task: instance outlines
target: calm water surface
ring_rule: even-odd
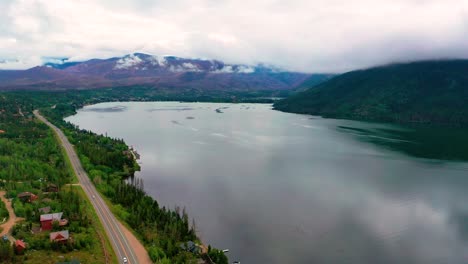
[[[447,162],[435,159],[440,151],[420,151],[446,145],[451,137],[437,134],[435,138],[419,142],[411,130],[389,125],[319,118],[272,111],[270,105],[157,102],[133,103],[104,103],[86,107],[67,120],[85,129],[123,139],[140,153],[142,169],[136,176],[144,179],[146,191],[166,207],[185,206],[191,217],[195,217],[198,233],[204,241],[222,249],[230,248],[229,258],[244,263],[468,263],[468,164],[461,162]],[[458,158],[444,152],[441,157]],[[458,149],[462,157],[468,149]]]

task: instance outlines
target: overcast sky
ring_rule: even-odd
[[[468,58],[468,0],[268,0],[42,0],[0,0],[0,68],[26,68],[37,65],[52,57],[69,57],[73,60],[119,56],[135,52],[143,52],[156,55],[171,55],[186,57],[218,59],[230,63],[244,63],[248,64],[265,63],[291,70],[310,72],[339,72],[392,62],[439,58]]]

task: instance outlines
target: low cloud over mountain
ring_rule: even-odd
[[[281,90],[294,88],[312,75],[310,74],[283,71],[279,69],[260,65],[254,66],[234,64],[228,64],[215,60],[189,59],[167,56],[155,56],[139,53],[107,59],[94,59],[82,62],[69,62],[65,59],[57,58],[42,66],[38,66],[27,70],[6,70],[0,71],[0,89],[73,89],[120,86],[141,85],[169,88],[185,88],[221,90]],[[328,75],[318,75],[318,79],[325,79]]]

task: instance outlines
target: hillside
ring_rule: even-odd
[[[294,92],[301,92],[306,90],[317,85],[326,81],[329,80],[335,76],[334,74],[313,74],[303,82],[294,88]]]
[[[278,110],[289,112],[312,114],[328,117],[392,122],[413,123],[445,124],[459,126],[468,126],[468,60],[446,60],[444,61],[428,61],[403,64],[396,64],[351,72],[343,74],[323,83],[278,102],[273,107]]]
[[[261,65],[254,66],[233,64],[226,64],[220,61],[199,59],[189,59],[170,56],[154,56],[140,53],[136,53],[120,57],[105,59],[94,59],[82,62],[64,62],[56,64],[51,63],[25,70],[0,70],[0,90],[36,89],[43,90],[78,89],[140,85],[169,88],[187,88],[201,90],[241,91],[264,90],[290,90],[308,79],[312,77],[319,81],[327,76],[319,74],[315,75],[295,72],[289,72]]]

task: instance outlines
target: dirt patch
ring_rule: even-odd
[[[132,247],[135,253],[138,260],[138,263],[145,264],[151,264],[152,262],[146,250],[139,240],[124,226],[119,222],[119,224],[124,233],[125,236]]]
[[[0,237],[7,235],[18,219],[16,219],[16,216],[12,207],[11,202],[4,196],[6,196],[6,192],[4,191],[0,191],[0,198],[3,203],[5,203],[7,209],[9,213],[9,218],[7,222],[1,225],[0,225],[3,229],[0,234]]]

